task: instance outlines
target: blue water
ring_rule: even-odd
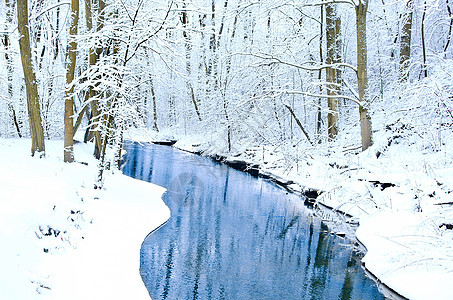
[[[373,281],[366,277],[360,265],[360,258],[349,242],[330,234],[328,228],[306,208],[302,204],[302,199],[263,179],[258,178],[217,163],[210,159],[183,152],[167,146],[126,143],[127,152],[122,172],[130,176],[157,184],[168,189],[164,196],[164,200],[171,210],[171,217],[168,222],[145,238],[141,251],[141,276],[150,294],[153,299],[384,299]]]

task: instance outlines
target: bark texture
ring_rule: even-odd
[[[70,40],[67,58],[66,83],[67,87],[65,93],[65,104],[64,123],[65,127],[64,140],[64,162],[74,162],[74,149],[73,145],[74,127],[73,119],[74,111],[73,109],[74,105],[74,88],[73,83],[75,71],[77,52],[77,43],[74,39],[78,32],[79,8],[79,0],[71,0],[71,9],[72,15],[70,29]]]
[[[405,11],[403,17],[403,25],[401,33],[400,50],[400,80],[407,80],[407,71],[410,57],[411,49],[411,39],[412,35],[411,33],[413,13],[413,0],[407,0],[406,5]]]
[[[357,44],[357,73],[358,83],[359,99],[361,104],[359,108],[361,129],[362,151],[367,149],[373,144],[372,137],[371,118],[368,111],[369,105],[368,87],[367,66],[367,51],[366,28],[366,17],[368,5],[368,1],[360,1],[358,5],[355,6],[356,12]]]
[[[45,149],[44,134],[41,116],[39,98],[37,87],[36,76],[33,69],[30,45],[30,41],[28,17],[28,0],[17,0],[18,24],[18,28],[20,36],[19,42],[21,58],[26,87],[27,103],[30,126],[31,137],[32,141],[31,153],[34,155],[36,151],[41,152],[45,156]]]
[[[336,8],[336,4],[332,3],[328,3],[326,6],[326,41],[327,49],[326,64],[332,65],[341,62],[341,42],[340,38],[341,20],[337,14]],[[334,139],[338,133],[338,98],[328,98],[328,106],[329,110],[328,115],[328,135],[330,139]],[[327,95],[331,96],[335,96],[339,95],[340,89],[340,78],[341,72],[337,67],[326,68]]]
[[[86,97],[87,101],[89,101],[91,110],[90,127],[90,133],[88,139],[89,141],[94,137],[94,156],[98,159],[100,158],[101,150],[101,136],[99,130],[97,130],[97,125],[100,121],[100,115],[98,102],[95,98],[96,92],[91,84],[88,89],[88,93]],[[93,29],[92,6],[92,0],[85,0],[85,15],[87,29],[90,33]],[[102,53],[102,49],[91,48],[89,51],[89,63],[90,67],[94,66],[97,62],[101,53]],[[101,30],[103,26],[103,14],[102,10],[106,7],[103,1],[98,4],[99,10],[99,17],[97,21],[97,31]]]

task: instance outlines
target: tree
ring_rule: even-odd
[[[94,155],[98,160],[101,155],[101,137],[99,129],[101,120],[101,116],[100,116],[98,99],[96,97],[98,92],[95,89],[93,84],[89,84],[85,100],[90,102],[91,114],[89,132],[85,136],[85,142],[86,142],[94,137]],[[85,14],[87,31],[92,33],[93,27],[92,6],[93,0],[85,0]],[[96,27],[97,32],[101,31],[104,25],[105,2],[102,0],[97,0],[97,5],[98,9]],[[94,68],[102,53],[103,52],[102,47],[90,47],[89,52],[89,67]],[[98,75],[96,79],[100,79]]]
[[[392,101],[390,95],[397,90],[397,79],[406,80],[409,62],[421,69],[420,79],[429,71],[434,72],[433,62],[439,58],[450,61],[453,51],[450,46],[453,24],[450,1],[419,1],[409,0],[399,1],[339,0],[284,2],[243,0],[161,1],[151,3],[143,0],[117,1],[85,0],[86,8],[80,7],[81,21],[77,42],[71,40],[74,19],[63,20],[67,15],[58,10],[72,1],[53,0],[47,5],[40,3],[30,7],[30,41],[42,114],[42,123],[47,138],[61,138],[63,106],[59,100],[66,99],[66,147],[71,147],[70,126],[73,125],[72,134],[86,115],[90,115],[88,140],[95,140],[96,157],[101,157],[103,144],[115,148],[122,135],[116,133],[130,126],[140,127],[143,121],[162,133],[194,134],[198,131],[208,132],[210,138],[221,141],[218,146],[235,150],[237,142],[278,145],[308,145],[306,135],[314,142],[333,139],[348,127],[361,125],[360,145],[365,151],[372,143],[371,109],[379,114],[388,108],[378,106]],[[26,90],[14,79],[14,26],[2,25],[1,70],[1,126],[7,127],[10,135],[28,135],[19,121],[27,117],[19,94]],[[11,0],[6,0],[1,11],[3,24],[10,22]],[[85,115],[79,111],[79,96],[84,97]],[[60,43],[69,39],[66,50]],[[415,78],[403,86],[416,84]],[[420,4],[419,13],[412,8]],[[77,121],[70,118],[76,111]],[[65,72],[66,78],[59,75]]]
[[[363,152],[373,144],[372,137],[371,118],[368,111],[369,105],[368,85],[367,64],[367,33],[366,29],[367,21],[367,13],[369,0],[359,0],[358,4],[355,5],[356,17],[357,41],[357,78],[358,82],[359,106],[360,122],[361,128],[362,150]]]
[[[73,111],[74,103],[74,84],[73,84],[76,62],[77,52],[77,42],[74,40],[78,30],[79,10],[79,0],[71,0],[71,13],[72,13],[70,29],[70,38],[72,38],[69,43],[69,47],[67,57],[66,84],[67,84],[65,96],[65,105],[64,122],[65,126],[64,131],[64,162],[73,162],[74,160],[73,138],[74,134],[73,118],[74,110]]]
[[[12,102],[13,96],[13,60],[11,56],[11,42],[9,36],[9,32],[6,30],[2,41],[5,48],[5,57],[7,73],[7,89],[9,98],[7,103],[11,116],[14,125],[16,129],[17,133],[21,139],[22,135],[14,106]],[[6,19],[9,24],[12,24],[13,20],[13,11],[14,1],[10,0],[6,0]]]
[[[326,38],[327,50],[326,63],[329,65],[334,65],[341,62],[341,43],[340,36],[341,20],[337,13],[336,4],[332,3],[328,3],[326,6]],[[328,134],[330,139],[334,139],[338,133],[338,128],[337,124],[338,120],[338,98],[328,98],[328,106],[329,110],[328,115]],[[327,95],[332,96],[330,95],[339,96],[340,78],[341,71],[336,67],[326,68]]]
[[[403,24],[401,32],[400,49],[400,79],[404,81],[407,80],[408,74],[407,75],[408,63],[410,58],[411,48],[411,41],[412,33],[411,33],[413,13],[413,0],[407,0],[405,10],[403,16]]]
[[[18,24],[18,28],[20,36],[19,42],[21,58],[26,87],[27,103],[29,119],[32,143],[31,152],[33,157],[36,151],[41,152],[44,157],[45,151],[44,133],[42,124],[39,97],[37,87],[36,75],[35,75],[32,64],[32,55],[30,47],[29,25],[28,18],[28,0],[17,0]]]
[[[319,45],[319,59],[321,64],[324,64],[323,50],[324,24],[324,5],[320,5],[320,21],[319,26],[320,24]],[[316,115],[316,133],[319,137],[321,133],[322,117],[322,109],[321,111],[322,100],[320,97],[318,100],[318,105]],[[321,68],[318,72],[318,81],[321,82],[322,78],[322,70]],[[321,94],[323,93],[322,88],[323,88],[320,84],[319,89],[319,93]],[[321,143],[321,139],[319,139],[318,142]],[[301,21],[300,24],[301,26]]]
[[[185,1],[183,4],[183,9],[181,13],[181,22],[183,26],[182,33],[184,38],[185,48],[186,64],[186,68],[187,76],[186,85],[188,89],[189,96],[191,100],[198,118],[201,123],[202,120],[201,115],[198,107],[197,100],[195,96],[194,89],[191,82],[191,73],[192,75],[191,66],[191,50],[192,52],[191,39],[189,33],[187,29],[189,25],[189,19]]]
[[[423,8],[423,12],[421,20],[421,39],[423,58],[423,63],[422,74],[423,72],[425,78],[428,77],[427,62],[426,48],[425,33],[425,22],[427,6],[427,1],[425,0],[424,3]]]

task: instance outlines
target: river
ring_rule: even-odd
[[[172,217],[166,223],[146,237],[141,248],[141,276],[152,298],[156,299],[385,299],[374,282],[365,275],[360,265],[360,257],[350,241],[331,234],[327,226],[303,205],[303,199],[262,178],[257,178],[206,158],[161,145],[142,145],[128,142],[124,145],[127,151],[122,170],[127,175],[165,187],[168,191],[164,195],[163,199],[170,208]]]

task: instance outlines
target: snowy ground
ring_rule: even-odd
[[[76,164],[62,163],[62,141],[48,141],[46,159],[29,157],[30,140],[0,139],[0,237],[2,244],[0,251],[0,299],[150,299],[138,273],[140,246],[146,234],[167,220],[170,213],[161,200],[162,188],[118,174],[109,175],[102,190],[94,190],[93,185],[96,174],[96,163],[91,157],[92,146],[76,144]],[[453,291],[449,285],[453,280],[453,207],[448,203],[453,202],[453,141],[446,143],[442,151],[425,151],[412,143],[398,142],[389,147],[389,136],[377,136],[375,146],[362,153],[351,148],[295,149],[291,151],[277,147],[253,147],[249,145],[237,150],[230,158],[243,160],[260,165],[262,171],[295,182],[291,186],[294,190],[309,188],[323,191],[318,201],[354,216],[350,221],[360,222],[356,237],[368,250],[363,260],[367,269],[388,286],[409,299],[453,299]],[[202,151],[206,154],[225,154],[215,142],[207,142],[205,137],[178,137],[177,147],[190,151]],[[152,133],[146,135],[132,133],[128,138],[145,141],[163,138]]]
[[[323,192],[317,201],[353,216],[348,221],[361,223],[356,233],[358,239],[367,249],[367,253],[363,260],[367,269],[389,287],[405,297],[412,299],[453,299],[453,289],[449,286],[453,279],[453,229],[453,205],[444,203],[453,203],[453,142],[447,141],[440,151],[428,151],[421,141],[409,142],[398,140],[390,133],[383,131],[376,135],[375,145],[367,151],[361,153],[357,147],[338,147],[315,149],[296,148],[287,150],[281,146],[269,147],[258,147],[249,145],[228,154],[221,150],[226,148],[215,141],[207,141],[205,136],[195,137],[169,136],[179,141],[174,146],[192,152],[202,152],[206,155],[222,155],[231,160],[241,160],[260,165],[260,172],[295,182],[289,186],[294,190],[315,189]],[[130,137],[137,140],[161,140],[169,137],[162,134],[131,132]]]
[[[76,144],[76,163],[66,164],[62,163],[63,141],[46,141],[47,157],[43,159],[30,157],[31,140],[0,139],[0,241],[0,300],[31,299],[150,299],[139,274],[139,253],[142,241],[148,233],[168,219],[170,212],[161,199],[163,188],[127,177],[119,173],[108,175],[103,190],[93,190],[96,173],[96,163],[91,155],[92,147],[84,144]]]

